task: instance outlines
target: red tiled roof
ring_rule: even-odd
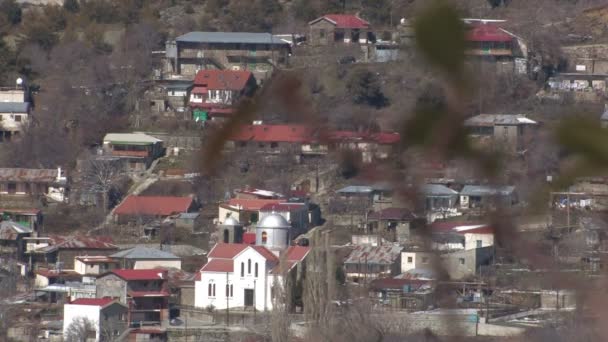
[[[474,42],[509,42],[513,40],[513,37],[502,30],[498,27],[492,24],[473,24],[470,29],[467,35],[467,40]]]
[[[370,24],[366,21],[362,19],[355,15],[343,14],[327,14],[322,17],[315,20],[310,23],[311,24],[320,20],[325,19],[335,24],[336,28],[355,29],[364,29],[369,28]]]
[[[197,86],[196,88],[195,86],[191,92],[195,94],[199,94],[208,93],[208,88],[204,87]]]
[[[212,90],[229,90],[240,91],[244,89],[249,79],[253,77],[252,73],[248,71],[228,70],[207,69],[198,71],[195,77],[194,83],[195,87],[205,87]]]
[[[306,206],[305,205],[304,203],[283,203],[271,204],[269,203],[260,208],[260,211],[266,212],[277,211],[289,211],[301,209]]]
[[[247,248],[247,245],[241,244],[217,243],[211,250],[207,255],[208,259],[216,258],[219,259],[232,259],[246,248]]]
[[[250,211],[258,211],[265,206],[270,204],[275,205],[280,203],[285,200],[277,199],[238,199],[234,198],[229,200],[226,204],[231,207],[240,207],[241,210]]]
[[[212,259],[207,262],[200,270],[202,272],[234,272],[234,261],[231,259]]]
[[[288,261],[292,261],[299,262],[301,261],[307,256],[311,249],[310,247],[298,246],[290,246],[287,250],[286,254],[287,253],[286,257]]]
[[[313,130],[311,127],[304,125],[246,125],[240,127],[239,131],[235,133],[231,136],[230,140],[235,141],[275,142],[305,143],[310,142],[313,138]]]
[[[107,297],[105,298],[80,298],[73,301],[67,304],[76,305],[81,305],[98,306],[102,307],[106,305],[115,301],[115,299]]]
[[[243,244],[252,245],[254,245],[256,241],[256,234],[253,232],[247,232],[243,234]]]
[[[140,269],[136,270],[128,269],[116,269],[109,272],[115,274],[121,278],[125,280],[154,280],[167,279],[167,271],[163,270],[149,269]]]
[[[268,261],[275,262],[279,262],[279,258],[273,253],[265,247],[263,246],[249,246],[252,248],[260,254]]]
[[[144,215],[167,216],[188,211],[194,200],[190,197],[155,196],[138,196],[130,195],[113,211],[117,215]]]

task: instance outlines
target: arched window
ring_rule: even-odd
[[[244,264],[242,261],[241,266],[241,277],[244,277]]]
[[[251,259],[248,259],[247,271],[249,275],[250,273],[251,275]]]
[[[267,244],[267,233],[268,232],[264,231],[263,230],[261,238],[261,242],[263,245]]]
[[[211,297],[212,295],[212,285],[210,282],[208,285],[208,296]]]
[[[230,288],[230,297],[233,297],[233,286],[231,283]]]
[[[213,292],[212,295],[214,298],[216,295],[216,286],[217,285],[213,284],[212,291]]]
[[[229,286],[230,285],[226,284],[225,289],[225,296],[228,297],[229,297]]]
[[[258,275],[258,264],[256,261],[254,268],[254,275],[257,279]]]
[[[229,243],[229,231],[228,229],[224,229],[223,238],[224,243]]]

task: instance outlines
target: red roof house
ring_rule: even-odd
[[[492,23],[475,23],[469,25],[469,29],[466,38],[470,46],[468,53],[474,55],[507,56],[513,56],[514,41],[516,41],[515,36],[509,33]]]
[[[190,105],[191,107],[215,110],[232,106],[243,96],[251,96],[256,89],[257,83],[254,76],[250,71],[234,70],[204,69],[197,72],[194,82],[194,86],[190,95]],[[226,114],[224,112],[215,112],[219,114]]]
[[[366,44],[371,37],[370,26],[369,22],[362,19],[355,15],[345,14],[328,14],[309,22],[309,35],[308,40],[313,45],[328,45],[338,43],[359,43]]]
[[[144,216],[165,217],[181,213],[188,212],[193,209],[194,201],[192,197],[153,196],[140,196],[130,195],[118,206],[115,208],[114,213],[119,220],[122,217]]]

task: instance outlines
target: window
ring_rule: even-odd
[[[463,258],[459,258],[459,263],[462,265],[466,264],[465,263],[465,259]]]
[[[248,259],[247,272],[249,274],[251,274],[251,259]]]
[[[428,257],[422,257],[422,262],[423,264],[427,264],[429,260],[428,261]]]
[[[482,248],[482,240],[476,240],[476,248]]]
[[[325,29],[320,29],[319,32],[319,37],[321,38],[325,38],[326,34],[326,33]]]
[[[228,284],[226,284],[225,287],[225,296],[228,297],[229,297],[230,291],[229,292],[230,288]]]
[[[412,263],[413,261],[413,257],[407,257],[407,263]]]
[[[105,312],[104,315],[104,320],[108,321],[106,320],[108,320],[108,316]]]
[[[254,270],[254,275],[257,279],[258,275],[258,263],[255,263]]]
[[[127,316],[123,313],[121,313],[120,315],[119,313],[118,319],[121,321],[125,321],[126,317]]]
[[[263,231],[262,234],[261,238],[261,242],[264,246],[267,242],[267,232]]]
[[[277,148],[278,146],[278,142],[271,142],[270,145],[271,148]]]
[[[15,115],[15,121],[17,122],[21,122],[22,120],[22,116],[20,115]]]
[[[242,261],[241,266],[241,277],[244,277],[244,264]]]
[[[213,286],[212,290],[213,290],[212,296],[215,297],[216,293],[216,286],[214,283]]]
[[[230,288],[230,297],[233,297],[233,286],[231,283]]]
[[[208,297],[211,297],[212,295],[212,285],[210,282],[208,285]]]

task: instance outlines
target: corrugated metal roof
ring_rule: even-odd
[[[17,181],[40,182],[56,182],[58,174],[58,169],[36,169],[14,168],[0,168],[0,181]]]
[[[22,224],[11,221],[2,221],[0,224],[0,240],[15,240],[19,234],[28,234],[32,233],[32,229]]]
[[[460,195],[467,196],[492,196],[499,195],[506,196],[512,194],[515,190],[515,186],[508,186],[496,187],[481,185],[467,185],[461,190]]]
[[[356,264],[385,264],[383,265],[391,264],[399,257],[403,247],[391,245],[386,245],[384,246],[356,246],[350,254],[345,263]]]
[[[185,212],[192,206],[193,201],[192,197],[157,196],[141,196],[129,195],[114,211],[114,215],[148,215],[167,216]]]
[[[467,119],[464,123],[465,126],[483,126],[506,125],[535,125],[538,123],[535,121],[530,119],[523,115],[519,114],[480,114]]]
[[[109,142],[113,144],[125,144],[129,143],[140,144],[154,144],[163,141],[152,136],[142,133],[135,133],[108,133],[103,139],[104,142]]]
[[[176,42],[208,43],[226,43],[231,44],[235,43],[252,44],[268,44],[289,46],[289,43],[269,33],[234,32],[190,32],[176,38]]]
[[[0,102],[0,113],[21,113],[25,114],[28,113],[29,109],[29,103],[25,102]]]
[[[343,188],[336,191],[337,193],[344,194],[369,194],[373,192],[375,190],[370,186],[366,186],[350,185],[352,186],[347,186]]]
[[[453,196],[458,194],[458,192],[443,185],[437,184],[425,184],[420,187],[421,192],[425,195],[430,196]]]
[[[109,256],[113,258],[136,259],[180,259],[180,258],[171,253],[170,253],[156,249],[149,248],[141,246],[137,246],[127,250],[120,251]]]

